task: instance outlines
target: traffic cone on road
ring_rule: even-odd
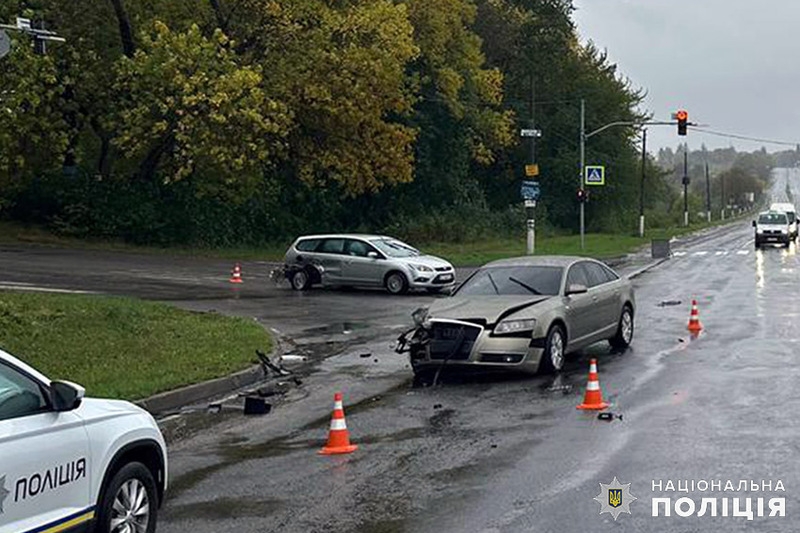
[[[692,333],[696,334],[702,331],[703,327],[699,319],[699,314],[696,300],[692,300],[692,305],[690,317],[688,325],[688,330]]]
[[[229,279],[230,283],[244,283],[241,275],[241,267],[239,263],[236,263],[233,268],[230,280]]]
[[[576,409],[587,410],[604,410],[610,405],[603,401],[598,375],[596,359],[590,359],[590,371],[583,403],[577,406]]]
[[[350,443],[349,434],[346,424],[341,393],[336,393],[334,397],[334,408],[331,421],[328,440],[326,444],[318,453],[322,455],[349,454],[353,452],[359,447]]]

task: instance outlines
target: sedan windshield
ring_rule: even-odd
[[[369,241],[372,244],[388,257],[400,258],[407,257],[412,257],[420,255],[419,251],[401,241],[393,239],[377,239]]]
[[[511,267],[495,267],[481,269],[471,277],[457,290],[456,294],[463,296],[500,295],[545,295],[550,296],[559,294],[563,272],[563,268],[559,267],[539,266],[513,266]]]
[[[785,214],[781,213],[766,213],[759,216],[758,224],[767,225],[783,225],[787,224],[787,219]]]

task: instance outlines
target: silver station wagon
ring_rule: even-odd
[[[294,290],[306,290],[314,285],[339,286],[383,287],[392,294],[402,294],[411,289],[422,289],[432,292],[439,292],[455,285],[455,271],[452,265],[443,259],[423,254],[413,247],[395,238],[384,236],[352,234],[302,236],[291,245],[285,256],[284,275]]]
[[[530,373],[561,370],[567,354],[606,339],[617,349],[624,349],[631,343],[634,329],[634,292],[630,281],[619,276],[603,263],[590,259],[574,257],[524,257],[493,262],[482,267],[462,283],[451,297],[437,300],[429,309],[420,309],[414,313],[415,328],[401,337],[397,351],[409,351],[411,364],[415,374],[448,366],[467,366],[478,369],[506,369]]]

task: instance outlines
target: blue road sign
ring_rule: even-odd
[[[523,180],[521,186],[521,195],[523,200],[531,200],[535,201],[539,199],[540,195],[540,185],[538,181],[532,180]]]
[[[587,166],[585,169],[585,184],[588,185],[601,186],[605,185],[605,166]]]

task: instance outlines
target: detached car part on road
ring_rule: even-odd
[[[566,355],[606,339],[617,349],[627,348],[632,341],[634,329],[635,299],[631,283],[600,262],[589,259],[573,257],[524,257],[493,262],[482,267],[462,283],[451,297],[438,300],[428,309],[420,309],[413,315],[417,327],[400,337],[397,352],[408,352],[415,375],[447,366],[514,370],[529,373],[543,371],[561,371]]]
[[[392,294],[402,294],[411,289],[422,289],[432,292],[438,292],[451,288],[455,283],[455,270],[449,262],[434,256],[424,255],[418,250],[392,237],[369,235],[338,234],[306,236],[298,238],[286,252],[282,274],[295,290],[306,290],[315,285],[335,286],[383,287]]]
[[[149,413],[129,402],[84,398],[84,389],[69,382],[52,381],[21,361],[0,349],[0,504],[0,533],[91,531],[98,533],[154,533],[156,526],[156,516],[167,486],[167,456],[165,442],[155,421]]]
[[[757,220],[754,220],[752,224],[755,229],[755,248],[757,249],[766,244],[779,244],[788,247],[791,241],[791,231],[787,214],[783,212],[773,211],[766,211],[759,214]]]

